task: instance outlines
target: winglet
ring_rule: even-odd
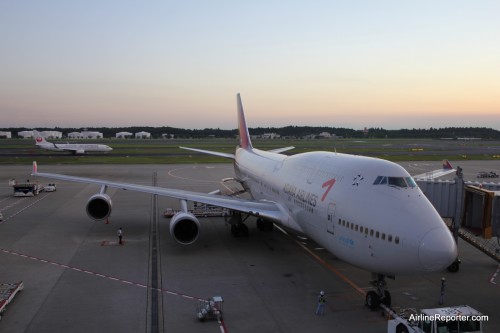
[[[239,92],[237,95],[238,121],[239,130],[240,142],[240,147],[244,149],[250,150],[253,148],[250,137],[248,129],[246,122],[241,99]]]
[[[37,162],[35,161],[33,161],[33,164],[32,175],[36,175],[37,173]]]

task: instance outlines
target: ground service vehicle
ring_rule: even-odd
[[[223,300],[221,296],[215,296],[206,300],[200,300],[196,308],[196,312],[197,316],[200,321],[204,321],[206,319],[217,319],[218,321],[222,320],[222,316]]]
[[[499,176],[496,172],[490,171],[491,172],[482,171],[477,174],[477,178],[498,178]]]
[[[40,191],[40,187],[36,184],[32,183],[27,183],[23,184],[17,184],[13,186],[14,192],[14,196],[17,197],[26,197],[38,195]]]
[[[56,191],[56,184],[49,184],[44,187],[44,191],[48,192],[52,192]]]
[[[414,309],[406,309],[399,314],[391,313],[395,319],[388,320],[388,333],[426,333],[457,332],[455,333],[464,332],[482,332],[482,321],[487,320],[485,316],[478,311],[467,305],[429,309],[422,309],[419,313]]]

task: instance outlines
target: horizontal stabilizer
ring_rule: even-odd
[[[290,147],[276,148],[278,149],[269,150],[269,152],[276,153],[280,153],[296,148],[293,146],[288,146]]]
[[[205,150],[193,148],[183,147],[178,147],[182,149],[183,149],[197,152],[205,154],[217,156],[226,158],[235,159],[235,155],[234,154],[218,152]]]

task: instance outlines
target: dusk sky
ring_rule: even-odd
[[[500,1],[465,0],[419,1],[221,1],[217,0],[181,1],[69,1],[20,1],[0,0],[0,127],[79,127],[168,126],[186,128],[236,128],[236,93],[241,93],[248,125],[252,127],[300,125],[344,127],[359,129],[366,127],[382,127],[386,129],[477,126],[500,129]]]

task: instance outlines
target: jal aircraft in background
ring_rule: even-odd
[[[34,129],[33,132],[36,146],[46,150],[55,151],[59,151],[70,152],[75,155],[80,154],[84,154],[88,152],[108,152],[112,150],[112,148],[106,145],[102,144],[82,144],[78,143],[74,144],[68,143],[53,143],[46,141],[43,135]]]
[[[232,159],[234,163],[235,178],[252,197],[248,199],[126,183],[49,173],[38,172],[36,162],[33,163],[33,176],[100,185],[100,191],[89,198],[86,206],[87,214],[94,220],[106,219],[111,213],[111,198],[105,193],[108,187],[142,192],[180,199],[181,211],[175,214],[170,221],[170,233],[180,244],[191,244],[199,237],[200,222],[187,208],[187,200],[228,208],[234,212],[229,222],[234,236],[247,234],[248,230],[243,217],[256,216],[258,228],[264,231],[272,230],[275,223],[305,235],[342,260],[371,272],[373,290],[366,293],[366,304],[374,309],[381,303],[390,306],[391,297],[386,287],[385,277],[393,277],[399,274],[417,274],[445,269],[457,258],[457,246],[449,230],[435,209],[405,169],[397,164],[381,159],[320,151],[287,156],[280,153],[294,147],[264,151],[254,148],[250,138],[239,93],[237,97],[238,121],[240,141],[234,154],[187,148],[194,151]]]

